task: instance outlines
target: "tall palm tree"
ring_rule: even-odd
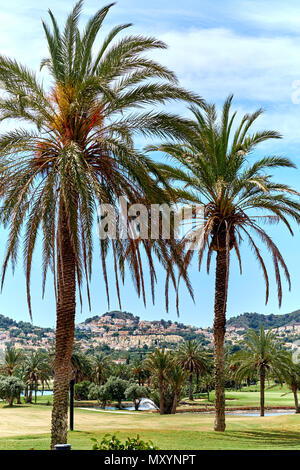
[[[164,414],[164,390],[167,373],[172,363],[172,355],[170,351],[166,351],[163,347],[162,349],[156,348],[153,352],[148,355],[144,362],[145,368],[149,370],[153,374],[157,377],[159,390],[160,406],[160,414]]]
[[[235,354],[240,355],[240,364],[236,372],[236,376],[239,381],[247,377],[258,375],[260,383],[260,415],[264,417],[265,399],[265,382],[268,377],[275,377],[280,380],[281,384],[284,381],[286,373],[290,366],[290,356],[288,352],[282,349],[280,345],[276,339],[276,335],[270,330],[266,333],[262,325],[261,324],[259,332],[252,330],[249,331],[244,341],[245,349]]]
[[[157,136],[168,135],[180,139],[187,120],[162,112],[155,112],[144,108],[174,100],[201,102],[198,97],[180,88],[172,72],[149,58],[149,51],[166,48],[165,43],[150,37],[128,35],[115,42],[116,36],[131,25],[125,24],[115,27],[103,40],[97,52],[94,47],[104,20],[112,4],[103,7],[88,22],[83,32],[79,30],[78,23],[82,6],[80,0],[70,14],[62,31],[53,14],[49,11],[52,26],[43,23],[49,54],[40,64],[49,74],[51,86],[47,89],[28,68],[7,57],[0,56],[0,82],[2,91],[0,105],[0,122],[10,119],[30,125],[5,132],[0,137],[1,179],[1,222],[9,228],[8,246],[3,266],[2,285],[9,261],[15,266],[20,236],[24,233],[24,250],[28,305],[31,313],[30,279],[33,253],[38,233],[42,233],[43,247],[43,293],[48,269],[53,272],[57,316],[54,391],[51,447],[67,441],[67,412],[77,288],[81,300],[82,282],[86,281],[87,298],[90,302],[89,283],[92,272],[93,242],[93,231],[98,205],[109,204],[119,213],[119,197],[123,196],[128,204],[167,202],[171,195],[171,188],[164,183],[154,163],[134,147],[133,139],[136,134]],[[160,260],[170,269],[174,264],[170,261],[171,249],[162,241],[126,239],[119,235],[114,239],[100,238],[100,257],[108,300],[109,296],[106,261],[110,247],[118,297],[120,303],[118,271],[123,282],[126,262],[132,275],[138,294],[145,298],[141,252],[144,248],[149,266],[152,291],[156,280],[156,274],[152,259],[153,243]]]
[[[283,222],[292,235],[292,229],[289,219],[300,223],[300,206],[297,192],[284,183],[276,183],[269,172],[274,168],[294,168],[294,164],[287,158],[272,156],[265,157],[251,161],[251,157],[257,145],[270,139],[277,139],[281,137],[277,132],[265,130],[251,133],[251,128],[261,114],[261,109],[251,114],[247,114],[236,124],[236,112],[231,113],[232,95],[225,102],[220,120],[214,105],[205,104],[198,107],[190,107],[194,117],[192,128],[187,137],[188,144],[165,143],[159,146],[151,146],[148,151],[159,150],[164,152],[176,162],[176,168],[168,165],[162,166],[171,180],[180,180],[185,184],[178,193],[178,197],[198,204],[194,210],[192,225],[182,242],[187,249],[186,258],[186,267],[190,264],[194,254],[198,253],[199,270],[205,251],[207,251],[207,270],[209,270],[213,253],[216,253],[214,325],[215,404],[216,410],[215,431],[225,431],[224,348],[224,343],[230,259],[235,251],[242,273],[240,247],[241,242],[246,239],[262,270],[266,285],[266,303],[269,297],[269,277],[262,253],[256,238],[265,246],[270,253],[273,261],[278,292],[279,306],[282,299],[282,286],[280,269],[281,267],[290,286],[290,277],[286,264],[277,246],[262,226],[263,223],[273,223]]]
[[[16,369],[21,363],[24,358],[24,355],[22,350],[14,348],[15,347],[8,346],[5,351],[3,364],[2,362],[1,367],[1,372],[8,375],[8,376],[12,376]]]
[[[201,350],[201,346],[197,341],[193,340],[188,340],[183,343],[179,348],[177,355],[177,360],[180,366],[184,369],[189,372],[189,399],[193,401],[193,380],[194,374],[198,375],[208,370],[208,359],[205,353]]]

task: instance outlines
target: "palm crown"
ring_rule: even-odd
[[[0,136],[0,153],[2,160],[1,196],[3,201],[0,220],[11,227],[3,269],[2,284],[9,260],[15,263],[21,230],[25,224],[24,247],[29,309],[30,305],[30,277],[32,257],[39,229],[43,235],[43,285],[49,266],[56,275],[57,265],[55,259],[61,259],[62,237],[56,236],[59,225],[68,227],[75,259],[79,290],[84,276],[89,283],[92,267],[93,241],[92,233],[97,205],[107,203],[117,208],[119,196],[124,196],[129,203],[166,200],[170,191],[163,182],[153,162],[134,148],[133,139],[135,133],[160,136],[165,134],[180,138],[185,120],[162,112],[147,112],[142,109],[147,104],[162,103],[173,98],[199,102],[198,97],[178,87],[175,75],[166,68],[142,55],[150,50],[166,48],[165,44],[157,40],[140,36],[127,36],[114,43],[116,36],[131,24],[123,24],[113,29],[103,41],[98,52],[94,55],[93,48],[97,35],[112,4],[101,9],[90,20],[82,34],[77,28],[82,4],[79,0],[68,18],[62,33],[51,11],[52,30],[43,22],[50,56],[42,61],[42,67],[47,67],[53,83],[49,90],[44,89],[33,72],[11,59],[0,57],[1,84],[6,93],[0,102],[0,120],[12,119],[25,122],[27,128],[18,128]],[[126,258],[139,294],[144,291],[139,242],[132,240],[120,242],[116,239],[112,244],[115,267],[124,279],[124,265]],[[103,270],[109,297],[105,261],[109,244],[107,240],[101,240],[100,245]],[[145,241],[144,246],[153,285],[155,276],[150,243]],[[161,244],[161,259],[167,259],[167,248]],[[119,286],[116,274],[117,291]]]
[[[300,204],[293,196],[300,194],[288,186],[274,181],[269,173],[270,169],[295,166],[288,158],[273,156],[264,157],[250,164],[249,159],[250,155],[258,144],[270,139],[280,139],[280,135],[273,131],[261,131],[250,134],[251,127],[262,113],[261,109],[251,114],[246,114],[233,130],[236,112],[230,114],[232,95],[225,102],[220,121],[214,105],[205,104],[199,107],[192,106],[191,110],[194,116],[194,121],[185,145],[170,143],[148,147],[152,150],[162,150],[179,162],[182,168],[172,168],[167,165],[161,165],[169,179],[180,179],[186,186],[178,191],[179,197],[201,204],[197,209],[193,226],[184,239],[185,247],[198,247],[199,261],[199,270],[206,248],[208,253],[207,264],[208,272],[213,251],[226,252],[229,261],[230,250],[234,249],[242,271],[240,244],[243,239],[247,239],[262,269],[266,285],[266,303],[269,296],[269,278],[266,266],[254,235],[266,245],[272,257],[277,282],[279,305],[282,299],[282,290],[280,268],[282,268],[290,287],[290,276],[284,260],[279,250],[271,238],[261,226],[261,222],[273,224],[282,221],[293,234],[289,218],[300,223]],[[185,260],[187,266],[196,250],[187,251]]]

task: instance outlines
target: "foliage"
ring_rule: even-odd
[[[13,406],[13,400],[19,396],[24,388],[25,388],[25,384],[18,378],[13,376],[9,376],[5,378],[0,378],[0,398],[4,400],[7,400],[10,406]]]
[[[104,408],[111,399],[111,392],[109,388],[104,385],[99,386],[99,385],[92,383],[89,387],[88,399],[91,400],[99,400],[97,401],[102,404],[100,405]]]
[[[121,379],[118,377],[111,376],[107,381],[103,387],[105,387],[107,394],[110,398],[110,400],[114,400],[118,401],[119,407],[121,407],[121,402],[125,397],[125,391],[128,386],[128,382],[125,380]]]
[[[86,400],[89,398],[90,388],[91,382],[87,381],[82,381],[82,382],[75,384],[74,390],[75,394],[75,399],[78,400]]]
[[[140,439],[139,434],[135,437],[128,437],[123,444],[120,439],[117,438],[116,434],[106,434],[100,442],[95,439],[91,439],[94,443],[92,450],[128,450],[126,451],[133,450],[158,450],[158,448],[153,445],[152,441],[144,441]]]
[[[231,107],[233,96],[229,96],[223,106],[221,116],[218,115],[215,105],[205,104],[191,107],[194,118],[191,130],[187,136],[187,144],[167,143],[157,146],[150,146],[149,150],[159,150],[171,157],[176,166],[162,165],[166,177],[173,181],[178,180],[185,184],[185,189],[178,192],[179,199],[196,203],[192,227],[182,240],[182,246],[186,249],[185,266],[189,266],[193,257],[197,252],[199,270],[205,253],[207,253],[207,271],[209,271],[213,253],[225,252],[227,256],[227,270],[226,275],[228,279],[229,261],[231,251],[236,254],[242,273],[242,263],[240,249],[241,243],[247,240],[262,272],[266,287],[266,303],[269,298],[269,275],[258,242],[265,246],[271,255],[275,274],[279,305],[282,301],[282,289],[281,268],[290,288],[290,276],[284,259],[278,248],[266,231],[262,228],[262,224],[275,224],[282,222],[292,235],[291,222],[300,223],[300,211],[299,194],[296,190],[281,182],[276,182],[272,177],[270,170],[296,167],[287,157],[271,156],[263,157],[250,162],[250,158],[256,148],[261,142],[282,138],[278,132],[269,130],[255,131],[251,133],[253,126],[262,113],[262,108],[251,114],[246,114],[239,122],[235,122],[237,113],[231,111]]]
[[[257,313],[245,313],[229,319],[227,323],[228,326],[233,326],[237,327],[246,328],[259,329],[259,325],[262,324],[265,329],[272,329],[281,327],[287,325],[291,325],[294,323],[300,323],[300,310],[298,310],[287,314],[273,315],[275,314],[265,315]]]
[[[132,400],[135,406],[135,409],[138,410],[142,398],[148,398],[150,393],[148,388],[144,386],[141,386],[135,383],[131,383],[126,389],[125,392],[125,398],[128,399]]]

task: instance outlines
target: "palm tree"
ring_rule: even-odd
[[[265,381],[269,376],[278,378],[281,383],[284,381],[286,373],[290,366],[290,357],[287,351],[281,349],[280,345],[276,340],[275,334],[270,330],[266,333],[262,325],[260,325],[259,333],[254,330],[250,330],[244,340],[245,349],[235,354],[240,355],[240,364],[236,372],[236,376],[239,381],[247,377],[251,377],[258,375],[260,383],[260,415],[264,417],[265,399]]]
[[[153,352],[148,355],[144,362],[145,368],[149,370],[153,374],[157,377],[159,390],[160,406],[160,414],[164,414],[164,390],[166,378],[166,375],[172,363],[172,355],[170,351],[166,351],[163,347],[162,349],[156,348]]]
[[[285,375],[285,381],[288,386],[292,392],[294,397],[295,407],[295,411],[297,414],[300,413],[300,409],[298,399],[298,390],[300,390],[300,364],[296,363],[296,364],[292,362],[292,359],[291,362],[290,367],[286,370]]]
[[[93,357],[93,361],[92,368],[93,366],[94,377],[96,381],[99,386],[102,385],[105,375],[109,365],[109,357],[102,352],[97,354]]]
[[[171,414],[175,414],[176,412],[177,405],[180,398],[181,391],[187,378],[187,374],[188,374],[187,370],[182,369],[182,367],[178,364],[175,363],[168,369],[167,374],[167,379],[169,383],[171,386],[174,397],[173,398],[173,402],[171,412]]]
[[[145,378],[145,371],[143,361],[139,360],[141,359],[136,359],[133,364],[132,370],[133,376],[137,379],[138,383],[138,385],[143,385]]]
[[[4,360],[1,366],[1,372],[8,375],[8,376],[12,376],[16,369],[21,363],[24,358],[24,355],[22,350],[14,348],[15,347],[8,346],[5,351],[4,358]]]
[[[275,156],[265,157],[250,162],[251,155],[258,144],[267,140],[281,138],[278,132],[264,130],[251,133],[251,127],[262,113],[261,109],[251,114],[246,114],[233,130],[236,114],[231,112],[232,95],[224,103],[221,119],[219,119],[214,105],[205,104],[198,107],[192,106],[191,110],[194,116],[194,122],[186,138],[188,144],[165,143],[159,146],[150,146],[148,150],[160,150],[172,157],[177,164],[176,168],[168,165],[160,166],[171,180],[181,180],[185,185],[178,193],[178,198],[195,202],[192,224],[182,243],[187,249],[185,261],[188,267],[195,253],[198,253],[199,269],[205,252],[207,250],[207,270],[209,270],[213,253],[216,253],[214,321],[214,339],[215,399],[216,416],[214,430],[225,431],[224,347],[229,271],[231,253],[235,252],[242,272],[240,245],[245,238],[248,242],[262,270],[266,285],[266,303],[269,297],[269,277],[262,253],[255,237],[266,247],[272,256],[275,272],[278,293],[279,305],[282,299],[282,286],[280,269],[281,267],[290,286],[290,278],[288,269],[278,248],[266,231],[261,227],[262,223],[273,223],[283,222],[292,234],[289,218],[300,223],[300,205],[294,196],[299,194],[284,183],[275,183],[269,173],[272,168],[294,168],[294,164],[288,159]]]
[[[93,375],[93,367],[92,362],[89,356],[84,353],[79,351],[74,350],[71,357],[71,361],[72,377],[76,383],[86,380],[91,380]]]
[[[57,315],[51,447],[67,441],[67,415],[77,289],[81,301],[82,283],[86,280],[87,299],[90,303],[89,283],[92,271],[94,221],[101,222],[102,212],[96,219],[97,207],[109,203],[118,214],[120,196],[124,197],[127,204],[144,203],[148,207],[152,203],[168,202],[172,193],[171,188],[164,182],[153,161],[134,148],[133,139],[136,134],[158,136],[166,135],[180,138],[187,121],[171,114],[143,109],[149,105],[162,104],[171,100],[202,102],[197,96],[180,88],[173,73],[149,58],[149,51],[164,49],[166,44],[151,37],[129,35],[115,42],[116,36],[131,25],[125,24],[116,27],[105,37],[97,52],[94,46],[104,20],[112,4],[105,6],[89,20],[82,33],[78,26],[82,4],[80,0],[69,15],[63,30],[60,29],[53,13],[49,11],[52,27],[42,22],[50,54],[40,64],[49,73],[51,87],[46,89],[31,70],[7,57],[0,56],[0,81],[2,91],[0,105],[0,122],[10,119],[30,125],[5,132],[0,137],[1,177],[1,222],[9,228],[9,240],[2,271],[2,286],[9,261],[15,266],[20,235],[24,233],[24,250],[28,305],[31,314],[30,279],[33,253],[38,233],[42,233],[43,247],[43,293],[49,267],[53,273]],[[111,248],[118,298],[120,303],[118,271],[124,283],[126,262],[132,275],[137,292],[145,300],[141,251],[145,251],[150,273],[152,293],[156,279],[156,272],[152,261],[153,246],[162,263],[170,270],[173,266],[171,252],[164,241],[125,239],[118,233],[115,239],[100,237],[100,258],[109,302],[109,293],[106,264],[107,254]],[[173,286],[177,282],[173,274]]]
[[[39,382],[43,380],[44,382],[50,379],[52,373],[50,365],[48,360],[48,356],[41,352],[42,351],[36,350],[38,351],[32,351],[25,359],[25,380],[29,387],[29,393],[27,397],[27,402],[32,402],[32,393],[34,390],[35,396],[35,404],[37,401],[37,394]]]
[[[193,340],[188,340],[181,345],[178,352],[177,356],[177,360],[180,366],[184,368],[189,374],[189,398],[192,402],[193,398],[193,378],[194,374],[198,375],[208,370],[208,359],[201,349],[200,345],[197,341]]]

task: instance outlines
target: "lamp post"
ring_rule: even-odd
[[[70,406],[69,404],[70,410],[70,430],[73,431],[74,429],[74,387],[75,381],[74,379],[70,381]]]

